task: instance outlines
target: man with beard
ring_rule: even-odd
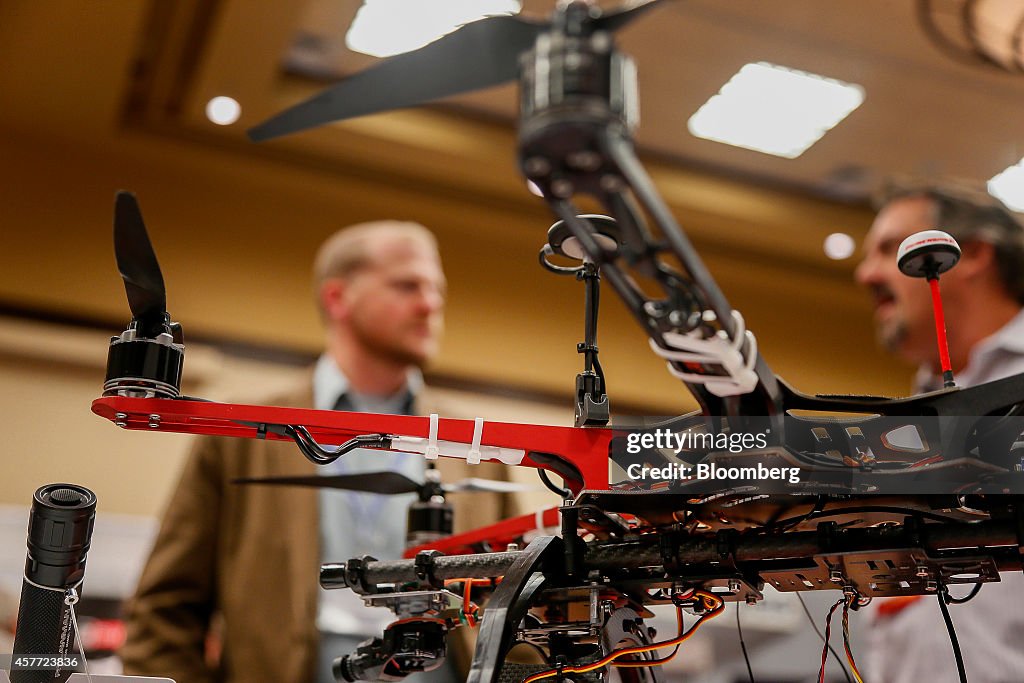
[[[127,642],[121,653],[127,673],[171,677],[183,683],[277,681],[332,683],[331,660],[352,652],[361,640],[382,634],[383,626],[396,618],[387,610],[368,610],[350,590],[320,591],[318,584],[319,564],[368,554],[380,559],[398,559],[404,547],[405,511],[415,494],[391,497],[343,491],[231,484],[234,478],[396,471],[423,482],[426,463],[421,456],[357,450],[320,469],[303,459],[292,442],[204,437],[198,441],[171,501],[137,591],[127,610]],[[352,226],[334,235],[322,245],[314,265],[315,289],[325,331],[325,350],[311,374],[294,391],[257,402],[273,405],[398,414],[453,414],[439,405],[423,385],[420,368],[436,355],[443,322],[446,283],[433,234],[417,224],[388,221]],[[502,500],[488,494],[474,494],[472,512],[456,493],[452,499],[456,521],[479,526],[503,517]],[[486,463],[472,468],[462,461],[441,457],[436,466],[447,482],[471,476],[501,477],[501,468]],[[454,680],[453,669],[445,668],[409,680]]]
[[[914,389],[920,393],[943,387],[929,289],[924,282],[901,274],[895,256],[902,240],[920,230],[940,229],[954,236],[964,252],[958,265],[942,276],[941,283],[952,367],[958,386],[970,386],[1024,372],[1024,230],[1008,209],[988,196],[979,199],[952,189],[930,187],[897,191],[884,202],[864,242],[864,257],[856,271],[856,280],[873,294],[875,305],[874,320],[879,341],[889,351],[919,366]],[[936,598],[878,600],[868,635],[869,679],[878,683],[956,683],[959,678],[949,639]],[[1024,575],[1019,571],[1001,573],[1001,583],[983,585],[978,595],[966,604],[949,606],[971,683],[1008,683],[1021,681],[1024,659],[1021,636],[1024,631]]]

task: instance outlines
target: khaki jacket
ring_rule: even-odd
[[[317,492],[308,488],[232,485],[233,478],[314,474],[316,466],[305,459],[293,443],[242,438],[201,437],[190,457],[168,508],[135,595],[126,608],[127,640],[121,654],[127,674],[169,676],[181,683],[225,682],[230,683],[308,683],[314,676],[319,636],[315,625],[318,600],[320,551]],[[513,512],[504,496],[477,494],[451,494],[457,532],[495,522]],[[460,460],[440,457],[438,464],[444,482],[470,476],[505,479],[503,467],[489,462],[474,467]],[[222,619],[223,649],[219,663],[211,667],[206,660],[206,639],[213,619]],[[308,381],[301,390],[278,398],[271,405],[306,408],[312,405],[312,386]],[[460,671],[466,671],[472,654],[464,636],[450,640],[449,656]],[[449,416],[425,390],[417,403],[417,413]]]

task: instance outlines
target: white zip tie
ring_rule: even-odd
[[[474,423],[474,431],[471,446],[466,458],[467,463],[475,465],[481,463],[481,453],[480,448],[484,421],[483,418],[477,417]]]
[[[746,328],[741,314],[735,309],[732,313],[736,324],[735,339],[730,339],[722,329],[712,337],[704,339],[692,333],[684,334],[668,332],[662,334],[662,341],[671,348],[663,348],[653,339],[649,340],[652,350],[667,360],[668,369],[671,374],[682,381],[703,384],[711,394],[722,397],[749,393],[756,386],[758,379],[754,367],[757,355],[756,337]],[[717,364],[725,370],[726,376],[684,372],[673,366],[672,362],[693,362],[705,364]],[[742,352],[743,341],[747,341],[747,352],[745,356]],[[713,321],[714,317],[705,315],[706,320]]]
[[[441,456],[465,459],[469,464],[478,464],[484,460],[493,460],[509,465],[520,465],[526,454],[525,449],[520,449],[487,445],[481,444],[484,418],[476,418],[474,428],[472,443],[456,442],[438,439],[439,418],[437,414],[431,414],[428,437],[396,436],[392,438],[390,450],[400,452],[419,453],[429,460],[434,460]]]
[[[429,426],[428,441],[424,453],[424,457],[428,460],[436,460],[439,456],[439,450],[437,436],[438,432],[439,416],[435,412],[429,415]]]

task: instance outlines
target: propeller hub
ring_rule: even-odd
[[[453,534],[453,509],[452,505],[441,500],[418,501],[411,504],[408,510],[407,525],[407,547],[414,547],[435,541]]]
[[[108,351],[107,368],[103,391],[104,396],[119,395],[117,396],[174,398],[179,397],[184,355],[184,346],[175,342],[171,334],[163,332],[152,339],[138,337],[135,329],[130,327],[122,335],[112,338]]]

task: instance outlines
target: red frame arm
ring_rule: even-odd
[[[382,433],[397,436],[428,438],[430,417],[422,417],[264,406],[177,399],[106,396],[93,400],[92,411],[126,429],[283,440],[289,437],[260,430],[260,425],[303,425],[319,444],[338,444],[361,434]],[[583,490],[609,490],[609,447],[613,434],[610,428],[592,427],[581,428],[485,421],[480,444],[527,451],[519,466],[550,470],[558,474],[557,464],[552,465],[540,454],[547,454],[570,464],[580,472],[580,481],[566,480],[566,485],[576,494]],[[472,443],[474,420],[439,418],[437,437],[439,441]]]
[[[532,532],[540,532],[547,528],[558,528],[560,524],[559,507],[550,507],[531,513],[503,520],[490,525],[429,542],[421,545],[408,548],[404,551],[404,557],[413,558],[421,550],[438,550],[448,555],[477,553],[482,551],[481,546],[485,544],[493,550],[504,550],[509,543],[519,542],[523,537]]]

